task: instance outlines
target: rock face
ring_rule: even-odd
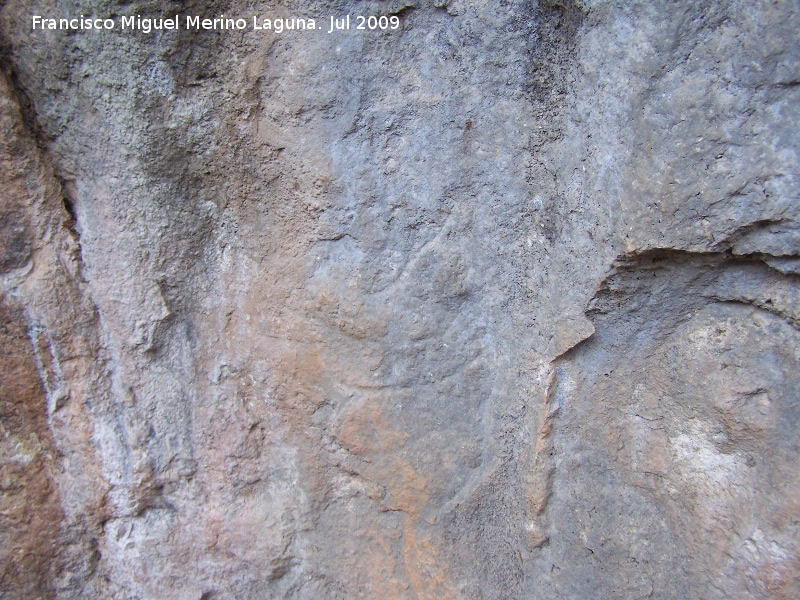
[[[800,43],[798,2],[438,0],[305,2],[10,0],[0,5],[0,190],[0,427],[0,598],[310,598],[800,598]],[[31,31],[31,16],[244,16],[246,30]],[[398,30],[327,32],[330,18],[396,14]],[[324,31],[254,31],[248,22],[260,18],[313,17]]]

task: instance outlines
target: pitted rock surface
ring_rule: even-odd
[[[0,349],[1,598],[374,599],[794,598],[800,596],[800,333],[800,5],[796,2],[598,0],[210,1],[10,0],[0,5],[0,191]],[[30,15],[315,17],[324,31],[31,32]],[[347,14],[396,14],[402,25],[395,31],[327,33],[328,17]]]

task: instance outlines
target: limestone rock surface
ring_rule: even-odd
[[[798,598],[800,584],[800,2],[729,0],[278,0],[8,0],[0,6],[0,598],[239,599]],[[245,30],[31,31],[31,16],[245,17]],[[397,15],[398,29],[327,32],[331,16]],[[251,19],[315,18],[322,31],[254,31]]]

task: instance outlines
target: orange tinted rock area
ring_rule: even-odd
[[[62,566],[59,560],[59,532],[63,515],[53,471],[58,468],[58,457],[47,420],[46,397],[40,379],[22,311],[4,298],[0,307],[0,425],[2,432],[0,443],[0,479],[2,487],[0,499],[0,585],[6,590],[19,590],[19,597],[54,597],[54,582]]]

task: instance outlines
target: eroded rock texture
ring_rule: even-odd
[[[0,474],[0,595],[4,598],[471,598],[795,598],[800,596],[800,290],[800,38],[798,2],[431,0],[298,2],[11,0],[1,4],[0,153],[0,335]],[[395,32],[30,32],[30,15],[316,17],[320,26],[345,14],[399,14],[403,26]]]

